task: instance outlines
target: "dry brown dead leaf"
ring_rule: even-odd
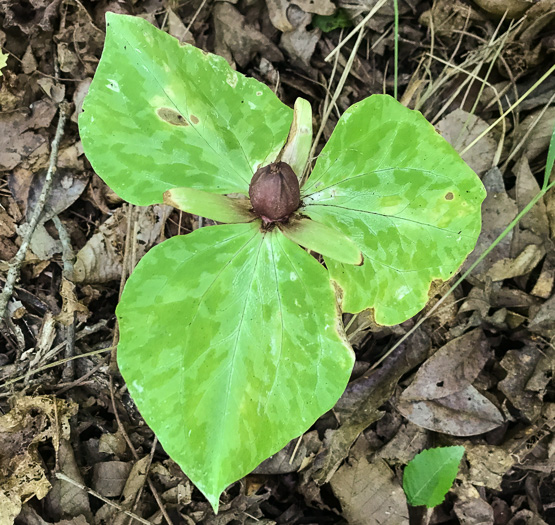
[[[454,394],[433,400],[406,401],[401,398],[396,406],[399,411],[408,419],[418,425],[433,431],[458,436],[470,436],[484,433],[500,426],[504,421],[503,416],[497,408],[472,385],[468,385]]]
[[[171,9],[169,7],[167,11],[168,15],[168,33],[178,39],[180,42],[195,45],[195,40],[191,32],[187,30],[185,25],[178,15]]]
[[[78,405],[48,396],[36,396],[16,398],[12,410],[0,418],[0,448],[3,452],[0,456],[0,524],[11,525],[21,509],[21,505],[33,497],[44,498],[50,489],[50,484],[47,479],[37,448],[40,442],[51,440],[57,454],[61,441],[69,439],[70,430],[69,418],[77,412]]]
[[[129,473],[121,494],[122,500],[120,504],[123,509],[131,510],[136,500],[137,496],[145,484],[147,471],[150,461],[150,457],[147,455],[134,463]],[[111,521],[111,525],[125,525],[129,519],[125,514],[116,512]]]
[[[419,22],[428,27],[433,27],[436,34],[453,39],[458,38],[457,32],[467,30],[468,21],[482,21],[485,19],[478,10],[465,3],[460,0],[436,0],[433,4],[431,9],[427,10],[419,17]]]
[[[401,426],[392,439],[377,452],[374,457],[384,459],[390,463],[405,465],[414,458],[414,456],[424,449],[429,448],[429,432],[414,424],[409,421]]]
[[[23,161],[30,163],[36,155],[42,153],[41,146],[47,148],[48,140],[45,135],[34,131],[49,126],[56,112],[56,107],[51,101],[44,99],[33,104],[31,111],[24,109],[8,112],[0,112],[0,128],[2,132],[0,136],[0,171],[11,171]]]
[[[536,244],[529,244],[516,258],[506,258],[499,260],[493,264],[485,276],[495,282],[526,275],[530,273],[539,263],[545,255],[545,248]]]
[[[18,246],[14,243],[17,230],[16,223],[8,211],[0,206],[0,260],[8,261],[16,254]]]
[[[518,29],[516,38],[521,41],[529,45],[534,42],[534,40],[543,29],[550,26],[555,19],[555,2],[552,0],[537,0],[534,4],[525,14],[523,23]]]
[[[544,111],[540,108],[531,113],[524,118],[517,129],[513,137],[513,141],[515,146],[524,140],[524,144],[521,150],[523,156],[530,160],[533,160],[548,149],[550,141],[555,124],[555,107],[551,106]]]
[[[555,363],[555,352],[548,346],[543,351],[534,346],[528,345],[518,350],[509,350],[499,364],[508,372],[506,378],[499,382],[498,387],[512,404],[530,423],[534,423],[541,415],[543,397],[547,386],[553,375]]]
[[[401,377],[424,360],[427,356],[430,346],[430,338],[422,331],[418,331],[412,336],[394,352],[388,358],[379,369],[367,372],[357,379],[349,383],[345,392],[333,409],[340,423],[339,429],[328,429],[325,434],[324,443],[322,449],[316,457],[311,468],[311,477],[319,484],[327,483],[341,463],[347,456],[352,445],[363,430],[382,417],[383,413],[380,408],[394,393],[397,383]]]
[[[555,294],[551,298],[544,302],[530,321],[528,328],[534,333],[540,334],[550,340],[555,334]]]
[[[301,438],[294,439],[284,448],[260,464],[253,472],[253,474],[260,474],[273,475],[297,472],[313,457],[321,446],[321,442],[318,436],[318,432],[316,430],[303,434]],[[302,439],[300,444],[297,448],[298,439]]]
[[[226,2],[216,2],[213,8],[213,12],[215,35],[215,53],[226,58],[231,65],[235,61],[241,67],[246,67],[257,53],[271,61],[283,61],[283,54],[270,39],[248,23],[235,6]]]
[[[501,484],[503,477],[516,461],[515,457],[502,447],[498,446],[477,444],[465,442],[466,458],[469,463],[470,467],[467,477],[468,481],[474,485],[486,487],[497,490],[501,489]]]
[[[534,0],[474,0],[475,3],[487,12],[498,17],[504,16],[510,19],[520,17],[534,4]]]
[[[378,459],[374,462],[370,463],[366,457],[368,450],[368,444],[362,435],[357,441],[352,450],[348,461],[331,477],[330,484],[335,495],[341,503],[342,514],[350,525],[408,525],[409,521],[406,499],[401,486],[394,473],[384,460]]]
[[[121,496],[127,480],[133,466],[131,462],[115,461],[99,462],[94,465],[92,480],[92,488],[100,494],[109,498]]]
[[[410,386],[401,394],[397,406],[398,410],[408,419],[419,426],[442,433],[459,436],[468,436],[480,434],[496,428],[503,423],[503,417],[497,408],[471,384],[476,378],[491,355],[488,343],[481,329],[476,329],[447,343],[421,366]]]
[[[88,494],[78,487],[71,483],[54,478],[52,481],[52,488],[45,500],[50,515],[58,520],[62,518],[76,518],[80,516],[86,517],[88,521],[92,520],[91,508]],[[58,471],[79,483],[84,484],[82,476],[76,461],[73,449],[69,441],[63,440],[60,443],[60,447],[58,455]]]
[[[540,191],[540,187],[530,168],[528,160],[523,154],[515,165],[513,172],[516,177],[516,198],[519,211],[523,210],[533,199]],[[544,200],[540,199],[522,219],[519,223],[519,230],[529,230],[533,233],[538,236],[538,244],[541,244],[549,238],[549,224],[546,206]],[[513,246],[513,250],[520,251],[518,246]]]
[[[482,205],[482,223],[483,227],[474,250],[463,264],[461,270],[465,271],[494,241],[505,229],[510,222],[516,217],[518,210],[516,203],[506,192],[502,173],[497,167],[487,172],[482,181],[487,191],[487,195]],[[510,256],[510,250],[513,233],[512,230],[472,272],[472,277],[483,281],[486,273],[496,261]]]
[[[307,13],[316,14],[325,16],[329,16],[334,14],[336,10],[336,5],[329,0],[296,0],[294,3],[304,11]]]
[[[273,26],[277,29],[283,32],[293,31],[294,27],[287,15],[288,7],[291,5],[288,0],[266,0],[266,5],[268,9],[268,14]]]
[[[127,450],[127,444],[123,435],[119,431],[115,433],[105,433],[100,436],[99,441],[99,445],[98,449],[100,453],[115,455],[117,459],[121,458]]]
[[[439,132],[457,151],[461,152],[483,132],[488,128],[488,123],[482,119],[461,109],[457,109],[440,120],[436,127]],[[480,139],[478,143],[467,152],[462,155],[463,160],[480,176],[493,167],[493,163],[497,148],[497,142],[490,132]]]
[[[128,217],[127,208],[122,207],[117,209],[109,219],[99,227],[97,232],[77,254],[74,266],[74,282],[79,283],[104,283],[114,280],[120,279],[123,266],[125,240],[127,233],[127,221]],[[137,228],[136,242],[131,242],[131,249],[137,262],[160,238],[167,218],[173,208],[163,205],[156,205],[137,208],[135,213]]]
[[[63,276],[60,293],[63,301],[61,313],[55,317],[56,321],[66,326],[73,324],[76,318],[81,322],[85,322],[89,314],[89,310],[86,306],[79,302],[75,293],[75,285],[70,281]]]
[[[412,383],[404,391],[402,397],[405,401],[418,400],[430,400],[442,398],[455,393],[474,381],[491,355],[489,344],[482,330],[475,329],[449,342],[431,356],[419,369]]]
[[[457,498],[454,505],[454,512],[459,521],[460,525],[492,525],[494,522],[494,513],[493,509],[485,500],[481,498],[479,492],[470,484],[464,483],[461,485],[457,485],[452,489]]]
[[[42,0],[29,0],[23,8],[19,0],[5,0],[2,6],[5,18],[3,24],[5,28],[12,27],[16,27],[24,33],[29,35],[41,32],[49,32],[53,30],[53,23],[57,16],[57,11],[61,0],[53,0],[49,2]]]

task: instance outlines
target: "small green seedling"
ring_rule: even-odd
[[[431,508],[441,504],[444,500],[447,493],[451,488],[456,477],[460,463],[465,451],[464,446],[451,446],[424,450],[415,456],[406,466],[403,477],[403,488],[410,506],[424,506]]]
[[[108,13],[105,49],[78,121],[84,150],[96,172],[124,199],[139,206],[165,202],[182,210],[223,223],[169,239],[148,252],[127,281],[117,312],[120,329],[118,364],[136,405],[167,451],[217,510],[220,492],[305,431],[339,399],[349,379],[355,357],[344,335],[341,313],[372,309],[377,322],[389,326],[406,320],[426,306],[431,281],[449,279],[475,245],[480,229],[480,206],[486,192],[478,178],[420,113],[407,109],[390,97],[376,94],[352,106],[342,116],[304,185],[298,184],[307,162],[313,135],[310,103],[298,98],[294,110],[283,104],[268,87],[231,69],[224,59],[183,44],[142,19]],[[307,251],[323,254],[325,267]]]

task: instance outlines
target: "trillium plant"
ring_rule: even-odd
[[[480,205],[486,193],[479,179],[424,117],[385,95],[373,95],[350,107],[343,115],[307,177],[312,135],[311,104],[298,98],[293,109],[283,104],[265,84],[234,71],[224,59],[179,42],[142,19],[108,13],[105,49],[78,120],[84,150],[94,169],[121,198],[140,206],[164,203],[222,224],[200,228],[187,235],[174,236],[148,251],[129,278],[117,309],[120,331],[117,362],[137,407],[166,450],[217,510],[221,492],[306,430],[336,403],[347,385],[355,358],[344,333],[341,314],[371,309],[377,323],[390,326],[405,321],[425,307],[431,282],[451,278],[475,245],[480,228]]]

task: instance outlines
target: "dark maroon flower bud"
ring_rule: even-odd
[[[268,222],[280,221],[285,219],[300,206],[300,191],[298,178],[290,166],[283,162],[277,162],[258,169],[251,181],[249,188],[249,195],[254,212]]]

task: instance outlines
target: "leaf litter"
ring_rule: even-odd
[[[555,196],[549,192],[473,272],[447,303],[375,370],[372,365],[416,323],[414,319],[394,327],[379,327],[366,312],[354,319],[348,331],[359,359],[347,391],[333,410],[318,420],[311,430],[228,490],[216,518],[145,427],[119,378],[110,367],[108,358],[114,337],[114,310],[122,280],[146,251],[166,237],[187,233],[199,227],[199,218],[159,207],[129,211],[98,180],[82,155],[75,124],[69,126],[62,141],[58,177],[39,235],[43,244],[27,254],[0,336],[0,363],[3,448],[0,489],[5,523],[126,523],[125,510],[156,523],[312,523],[408,523],[409,512],[400,485],[402,468],[422,449],[440,445],[464,445],[467,451],[453,490],[428,519],[458,523],[550,523],[555,519],[553,493],[555,405],[553,401],[553,338],[555,334],[554,258]],[[0,96],[0,287],[21,240],[28,207],[32,208],[48,159],[58,103],[64,98],[80,106],[101,55],[105,10],[139,14],[183,40],[223,55],[241,71],[265,80],[289,106],[300,93],[311,100],[317,125],[329,89],[334,90],[340,75],[332,77],[333,63],[323,61],[351,28],[321,33],[313,16],[333,16],[339,6],[353,28],[376,2],[276,2],[219,3],[132,2],[60,2],[30,1],[22,11],[18,2],[7,0],[0,8],[1,63]],[[407,92],[408,103],[432,118],[439,114],[437,129],[462,150],[483,130],[539,79],[552,62],[553,50],[549,30],[555,16],[553,1],[512,2],[508,21],[491,1],[422,3],[400,0],[399,93]],[[465,154],[489,191],[483,206],[483,229],[476,251],[463,270],[496,238],[539,189],[554,120],[551,76],[509,116]],[[367,23],[367,32],[324,136],[328,137],[339,114],[355,101],[393,87],[393,8],[389,2]],[[68,232],[76,268],[71,281],[63,280],[64,257],[59,234],[50,219],[58,215]],[[75,485],[55,479],[56,471],[108,497],[112,504],[101,502]],[[77,356],[74,377],[64,380],[65,363],[41,371],[61,358]],[[343,72],[353,42],[338,53],[337,70]],[[495,60],[483,91],[479,78]],[[66,340],[67,326],[74,328],[75,338]]]

